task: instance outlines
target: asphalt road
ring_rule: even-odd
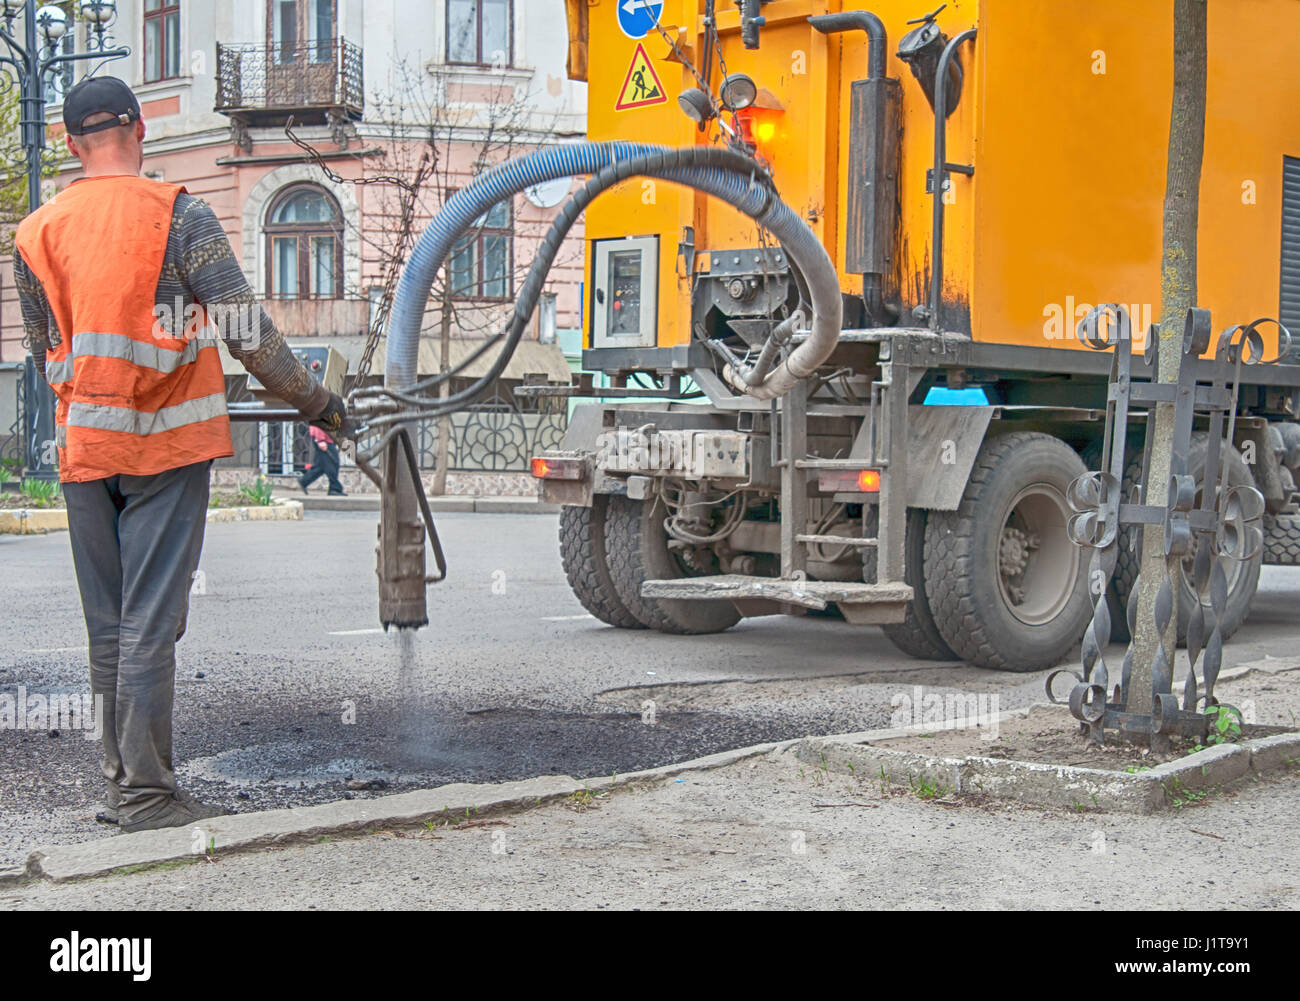
[[[460,781],[491,782],[555,773],[582,777],[630,771],[767,740],[888,725],[891,694],[914,686],[995,693],[1003,710],[1041,698],[1043,674],[1016,675],[914,661],[897,653],[879,631],[824,619],[756,618],[719,637],[674,637],[609,629],[583,613],[560,571],[553,515],[444,515],[439,519],[452,575],[430,591],[431,625],[416,637],[413,660],[403,660],[397,638],[378,631],[374,570],[375,516],[313,513],[303,522],[211,525],[188,629],[178,654],[175,754],[182,782],[200,796],[239,811],[274,808]],[[78,693],[86,691],[85,640],[66,534],[0,539],[0,693]],[[0,735],[0,866],[20,862],[34,846],[103,836],[110,832],[92,820],[98,794],[96,744],[77,734],[3,730]],[[1227,665],[1294,653],[1294,613],[1300,570],[1266,569],[1252,619],[1224,653]]]

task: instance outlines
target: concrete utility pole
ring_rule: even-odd
[[[1207,0],[1174,0],[1174,75],[1167,164],[1167,183],[1163,215],[1163,241],[1157,379],[1163,383],[1177,382],[1185,316],[1197,299],[1197,237],[1206,109],[1207,47]],[[1142,551],[1133,665],[1128,706],[1130,712],[1150,714],[1152,710],[1152,661],[1160,644],[1171,666],[1174,662],[1179,601],[1174,601],[1174,613],[1163,635],[1157,635],[1154,613],[1155,599],[1165,572],[1163,525],[1145,525],[1142,531]],[[1149,419],[1154,437],[1144,495],[1145,503],[1163,506],[1167,501],[1175,411],[1174,403],[1157,403]]]

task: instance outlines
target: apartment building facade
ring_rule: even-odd
[[[147,129],[144,172],[206,199],[221,220],[260,300],[286,336],[330,343],[356,371],[373,319],[392,286],[401,227],[421,231],[443,200],[487,166],[528,149],[582,138],[586,119],[586,85],[567,80],[564,0],[119,0],[112,35],[132,54],[93,69],[125,79],[139,97]],[[570,189],[562,185],[531,191],[494,211],[455,249],[445,286],[440,281],[426,316],[420,374],[434,374],[447,359],[454,363],[505,322],[532,251]],[[557,344],[581,327],[581,234],[576,232],[552,272],[539,316],[479,423],[504,427],[513,444],[485,452],[476,441],[503,439],[489,427],[477,430],[461,414],[452,436],[450,469],[517,471],[546,421],[519,410],[510,388],[525,377],[567,381],[569,368]],[[258,436],[243,435],[235,464],[286,474],[299,467],[307,449],[300,429],[264,427]],[[0,269],[0,363],[20,361],[25,352],[8,263]],[[79,65],[47,81],[49,135],[61,145],[61,96],[86,69]],[[48,194],[78,177],[76,160],[58,164]],[[66,52],[86,45],[87,27],[77,22],[60,43]],[[422,450],[428,466],[435,452],[432,428]],[[240,394],[237,368],[229,369],[232,397]],[[383,372],[382,345],[371,374]],[[75,16],[79,3],[57,4]]]

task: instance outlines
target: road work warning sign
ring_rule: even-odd
[[[667,98],[662,84],[642,44],[638,43],[624,83],[619,95],[615,110],[622,111],[667,103]]]

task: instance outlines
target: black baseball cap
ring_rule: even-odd
[[[63,119],[66,132],[73,135],[83,135],[126,125],[141,118],[140,105],[130,88],[120,79],[110,76],[87,78],[69,89],[63,104]],[[102,112],[113,114],[115,119],[84,127],[82,123],[89,117]]]

